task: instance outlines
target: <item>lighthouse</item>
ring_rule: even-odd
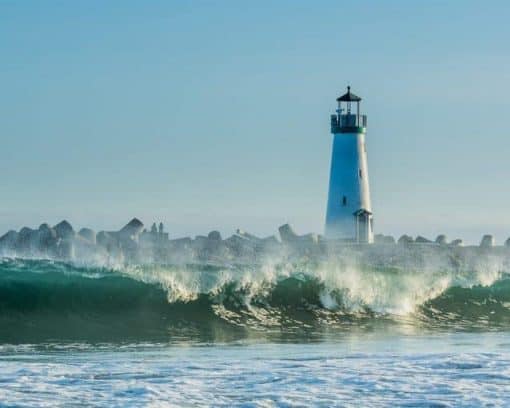
[[[337,98],[338,106],[335,114],[331,115],[331,132],[333,136],[333,143],[325,231],[325,239],[334,239],[357,243],[373,243],[373,219],[369,187],[366,141],[365,142],[367,117],[360,112],[360,106],[361,98],[350,91],[350,87],[347,87],[347,93]]]

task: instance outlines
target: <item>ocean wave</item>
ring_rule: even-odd
[[[113,269],[102,267],[82,266],[46,260],[2,259],[0,263],[0,341],[7,342],[58,338],[81,339],[138,338],[151,337],[179,339],[229,335],[244,336],[248,333],[340,330],[370,324],[402,324],[418,327],[493,328],[510,327],[510,278],[497,262],[483,263],[474,269],[445,268],[401,269],[393,267],[349,265],[337,260],[321,262],[268,263],[257,265],[233,265],[125,266]]]

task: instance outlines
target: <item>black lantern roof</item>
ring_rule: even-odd
[[[351,94],[350,87],[349,85],[347,88],[347,93],[343,95],[338,98],[337,99],[338,102],[358,102],[362,100],[362,98],[352,93]]]

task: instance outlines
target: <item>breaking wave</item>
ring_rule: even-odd
[[[125,266],[113,269],[101,267],[80,266],[47,260],[2,259],[0,263],[0,342],[28,342],[60,339],[99,341],[117,340],[206,341],[225,341],[253,336],[267,336],[284,340],[290,336],[317,337],[346,330],[369,329],[377,326],[413,329],[510,329],[510,277],[498,262],[485,262],[474,269],[464,270],[456,268],[421,269],[367,266],[353,266],[339,261],[276,263],[257,265],[243,265]]]

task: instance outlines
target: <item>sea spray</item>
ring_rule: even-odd
[[[499,327],[510,325],[510,284],[504,260],[492,257],[465,259],[454,264],[435,259],[428,263],[421,261],[404,269],[391,265],[366,265],[353,255],[345,254],[323,260],[303,259],[293,262],[276,259],[261,264],[217,265],[190,264],[186,265],[125,265],[114,268],[102,266],[88,266],[43,260],[3,259],[0,263],[0,338],[13,341],[29,338],[35,341],[51,338],[76,339],[143,339],[148,337],[169,340],[189,336],[203,339],[212,336],[245,336],[249,333],[279,332],[283,336],[290,331],[309,329],[316,332],[343,330],[372,322],[398,325],[402,322],[419,327],[465,327]]]

